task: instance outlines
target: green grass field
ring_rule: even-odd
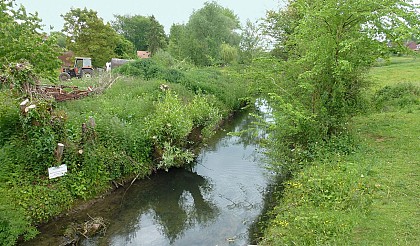
[[[376,190],[370,211],[365,219],[361,220],[359,225],[355,227],[351,239],[354,244],[363,245],[420,245],[420,134],[420,105],[412,105],[411,107],[391,112],[378,113],[363,117],[356,118],[354,123],[359,136],[367,146],[368,151],[363,156],[369,166],[369,182],[375,186]],[[409,57],[392,58],[390,65],[372,68],[371,75],[377,82],[376,89],[385,86],[394,86],[400,83],[410,83],[418,87],[420,86],[420,59]]]
[[[370,75],[370,79],[373,83],[373,89],[376,90],[383,87],[387,85],[393,85],[397,83],[412,83],[420,87],[420,57],[395,57],[387,62],[383,61],[378,63],[378,66],[372,67]]]
[[[360,117],[355,120],[355,125],[358,129],[358,134],[367,146],[367,150],[362,156],[364,161],[360,164],[365,166],[369,172],[366,177],[375,188],[373,195],[373,202],[369,212],[365,218],[360,221],[353,231],[350,241],[358,245],[420,245],[420,133],[420,110],[418,109],[409,114],[403,111],[375,114],[368,117]]]
[[[420,95],[419,91],[420,81],[420,59],[408,57],[393,58],[387,63],[373,68],[369,76],[375,84],[369,94],[373,95],[386,86],[390,88],[385,95],[383,107],[369,114],[355,117],[350,124],[356,148],[350,155],[332,153],[304,168],[286,183],[286,188],[273,212],[271,223],[264,236],[263,245],[420,245]],[[399,87],[400,83],[409,83],[414,86],[409,95]],[[346,145],[346,140],[340,140]],[[395,91],[391,88],[399,88]]]

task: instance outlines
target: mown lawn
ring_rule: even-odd
[[[377,66],[372,68],[370,74],[370,79],[373,83],[372,89],[376,90],[388,85],[393,85],[397,83],[412,83],[420,87],[420,57],[409,57],[393,57],[390,61],[386,62],[387,61],[378,62]]]
[[[366,117],[360,117],[355,120],[359,136],[364,138],[364,142],[368,147],[368,151],[364,153],[365,164],[369,171],[368,182],[374,184],[375,188],[372,205],[367,215],[354,230],[351,239],[354,244],[363,245],[420,245],[420,137],[420,109],[409,113],[403,111],[370,115]]]

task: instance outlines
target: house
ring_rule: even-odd
[[[408,42],[405,44],[407,48],[411,49],[409,50],[418,51],[420,48],[420,44],[418,44],[415,42],[413,41],[409,41],[411,42]]]
[[[142,59],[145,58],[150,58],[151,54],[149,51],[137,51],[137,54],[138,58]]]

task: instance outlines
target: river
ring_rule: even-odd
[[[255,224],[265,205],[265,199],[269,185],[273,177],[264,166],[259,155],[259,147],[254,143],[252,135],[233,136],[227,132],[238,132],[250,127],[253,120],[248,111],[238,114],[219,131],[201,150],[196,162],[190,170],[184,169],[172,169],[168,172],[159,172],[148,179],[137,181],[130,186],[111,195],[96,203],[88,209],[80,211],[77,216],[71,216],[49,224],[41,228],[42,234],[34,241],[28,243],[28,245],[56,245],[59,234],[68,223],[90,217],[101,216],[107,221],[107,229],[105,235],[82,240],[81,245],[89,246],[94,245],[204,245],[248,245],[253,241]]]

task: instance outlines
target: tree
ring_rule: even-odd
[[[52,32],[51,31],[50,36],[56,39],[56,42],[59,47],[63,49],[65,49],[67,44],[66,37],[66,35],[61,32]]]
[[[275,42],[274,49],[270,52],[276,57],[286,60],[290,54],[289,51],[292,51],[293,47],[292,43],[288,42],[291,36],[294,32],[297,26],[299,21],[302,17],[302,13],[301,13],[296,9],[294,4],[295,0],[289,0],[287,8],[281,9],[277,12],[272,10],[267,11],[267,13],[264,24],[264,32],[273,38]]]
[[[124,36],[128,40],[132,42],[137,50],[148,50],[153,54],[159,49],[164,49],[167,45],[167,38],[163,27],[156,19],[153,15],[149,17],[138,15],[131,16],[129,15],[113,15],[116,19],[112,23],[113,28],[120,34]]]
[[[220,47],[220,53],[221,59],[224,65],[232,64],[233,63],[238,60],[238,49],[227,44],[223,43]]]
[[[67,47],[71,50],[78,56],[86,56],[92,58],[93,67],[103,67],[107,61],[114,57],[123,58],[129,54],[133,54],[132,46],[128,44],[126,40],[122,37],[113,29],[109,23],[105,24],[102,19],[97,16],[97,12],[86,8],[82,9],[78,8],[74,9],[72,8],[69,12],[62,16],[65,22],[64,24],[63,31],[67,36]]]
[[[251,63],[252,59],[256,57],[264,51],[263,36],[259,27],[258,23],[253,23],[248,19],[245,26],[242,29],[240,46],[241,52],[241,62],[246,63]]]
[[[185,58],[183,55],[183,50],[181,46],[183,42],[183,40],[186,36],[185,32],[186,32],[185,28],[186,29],[185,25],[181,24],[173,24],[170,29],[169,39],[168,50],[171,55],[177,59],[181,59]]]
[[[149,18],[144,16],[138,15],[131,16],[129,15],[114,15],[115,20],[111,22],[113,27],[118,33],[122,35],[128,40],[132,42],[137,50],[144,50],[142,51],[148,50],[148,32],[150,28],[151,23]]]
[[[133,43],[123,37],[119,35],[117,40],[115,49],[114,50],[115,53],[117,58],[128,59],[132,59],[136,57],[136,51]]]
[[[150,27],[147,34],[148,36],[148,51],[150,51],[152,55],[155,54],[158,49],[162,49],[166,48],[167,44],[167,38],[165,34],[163,26],[157,21],[153,15],[149,17],[150,23]]]
[[[288,61],[283,63],[282,68],[278,73],[281,78],[270,88],[272,104],[276,111],[276,129],[274,134],[277,142],[290,152],[290,148],[296,149],[309,147],[313,143],[325,140],[344,132],[349,119],[359,111],[363,105],[363,92],[369,84],[366,78],[366,73],[378,58],[388,54],[388,42],[399,43],[403,46],[403,41],[420,30],[419,15],[415,6],[407,1],[393,0],[382,1],[372,0],[356,0],[352,1],[342,0],[294,0],[288,7],[301,17],[296,22],[292,32],[288,33],[285,42],[288,47]],[[278,35],[284,34],[286,30],[278,29]]]
[[[23,6],[17,7],[13,0],[0,1],[0,72],[3,73],[7,65],[11,63],[21,62],[25,61],[29,62],[34,73],[41,78],[46,78],[53,80],[57,78],[59,65],[60,64],[58,59],[59,49],[54,38],[40,32],[41,26],[37,13],[33,14],[28,14]]]
[[[224,43],[234,47],[238,47],[240,40],[239,34],[234,31],[240,28],[238,17],[230,10],[219,5],[215,2],[206,2],[203,8],[196,11],[191,15],[188,22],[185,26],[183,33],[183,37],[180,39],[179,48],[183,57],[191,59],[192,62],[198,65],[204,65],[204,66],[216,64],[221,61],[221,45]]]

